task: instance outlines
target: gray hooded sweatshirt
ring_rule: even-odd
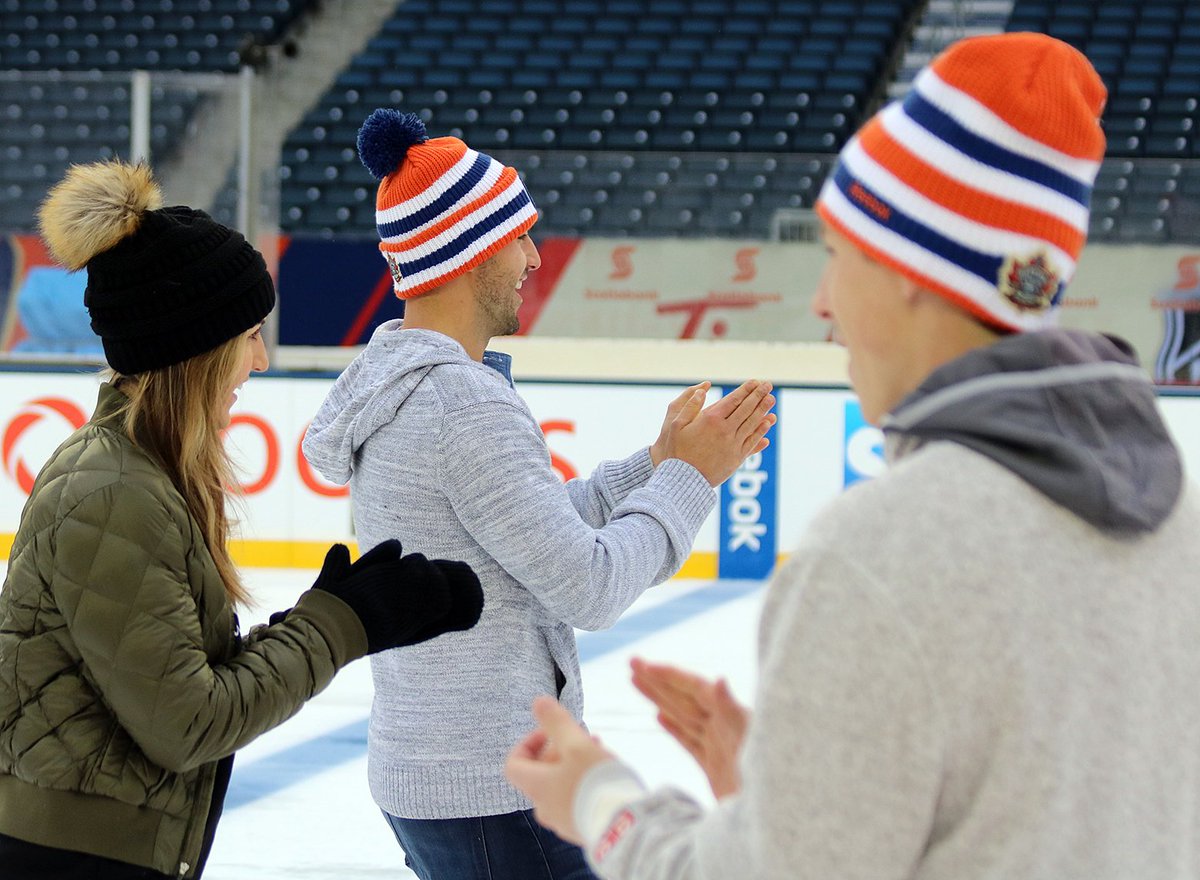
[[[470,359],[459,343],[434,331],[401,328],[400,320],[381,324],[366,348],[340,376],[310,426],[303,443],[304,456],[326,479],[349,484],[358,543],[363,551],[389,538],[399,538],[406,551],[468,562],[481,578],[485,597],[482,618],[473,629],[371,656],[375,693],[369,729],[368,772],[372,794],[381,808],[398,817],[424,819],[494,815],[530,807],[502,776],[507,750],[531,727],[529,707],[536,694],[554,694],[580,720],[583,701],[574,629],[606,629],[650,586],[670,578],[686,560],[698,530],[715,504],[715,491],[695,468],[675,458],[653,468],[646,447],[624,460],[602,463],[591,477],[563,483],[551,467],[548,449],[538,424],[507,376],[507,356],[488,352],[485,365]]]
[[[602,764],[586,777],[574,805],[594,865],[609,880],[808,878],[850,880],[1073,880],[1171,880],[1200,877],[1200,514],[1195,491],[1183,485],[1179,456],[1158,413],[1153,388],[1123,343],[1083,332],[1051,331],[1009,337],[939,368],[885,420],[889,472],[842,494],[818,516],[769,588],[760,631],[760,673],[753,720],[742,752],[743,789],[707,813],[685,795],[670,789],[639,795],[636,779],[619,761]]]

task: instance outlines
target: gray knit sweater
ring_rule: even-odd
[[[885,422],[891,468],[885,476],[852,488],[822,512],[771,586],[761,622],[759,690],[743,758],[744,790],[707,813],[678,791],[662,790],[631,801],[608,832],[593,810],[614,803],[604,792],[630,791],[628,772],[616,761],[599,766],[586,779],[575,808],[603,877],[644,880],[815,878],[819,880],[1172,880],[1200,877],[1200,540],[1200,500],[1192,489],[1181,491],[1180,460],[1157,413],[1151,385],[1120,348],[1099,336],[1054,332],[1013,337],[941,368]]]
[[[336,383],[308,430],[303,447],[307,460],[330,481],[349,482],[359,548],[366,548],[398,536],[407,551],[469,562],[484,584],[485,604],[481,621],[470,631],[444,635],[423,644],[371,656],[375,693],[369,730],[368,771],[373,798],[388,813],[405,818],[445,818],[501,814],[530,806],[503,778],[503,761],[511,745],[531,727],[529,707],[535,695],[556,692],[556,667],[566,679],[559,699],[579,719],[583,701],[574,630],[608,628],[645,589],[672,576],[688,556],[694,537],[715,503],[715,493],[698,471],[678,459],[653,468],[646,448],[623,460],[602,463],[591,477],[563,484],[551,468],[546,443],[534,417],[501,370],[471,360],[457,342],[432,330],[405,330],[394,320],[381,326]]]

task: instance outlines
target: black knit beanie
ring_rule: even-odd
[[[84,297],[94,331],[101,337],[106,358],[114,371],[130,375],[175,364],[212,349],[261,322],[274,307],[275,289],[263,258],[240,233],[218,223],[202,211],[176,206],[146,212],[138,230],[110,249],[93,257],[87,264],[88,282]]]
[[[88,280],[84,301],[110,366],[120,374],[131,375],[176,364],[217,347],[263,321],[275,304],[275,289],[263,258],[240,233],[218,223],[204,212],[186,207],[161,207],[161,192],[148,167],[115,161],[72,166],[63,180],[52,189],[39,210],[39,227],[52,255],[71,271],[87,268]]]

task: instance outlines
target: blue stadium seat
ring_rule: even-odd
[[[337,85],[360,90],[361,101],[332,100],[348,114],[352,104],[396,97],[419,107],[431,126],[452,126],[477,147],[493,151],[522,150],[527,184],[543,212],[543,230],[625,229],[630,222],[640,231],[669,228],[676,234],[718,234],[724,222],[727,234],[764,233],[775,200],[786,206],[808,199],[826,169],[817,167],[765,202],[756,195],[774,191],[772,179],[793,176],[771,163],[787,162],[795,150],[836,151],[883,87],[879,80],[916,0],[657,0],[652,4],[636,0],[407,0],[351,69],[356,76]],[[684,161],[716,154],[747,157],[751,168],[729,186],[720,183],[720,170],[699,171]],[[335,136],[328,126],[337,120],[312,121],[289,137],[289,144],[324,143]],[[594,167],[594,178],[579,174],[589,156],[622,157],[638,164],[616,169],[618,177]],[[290,178],[283,180],[284,202],[304,208],[309,184]],[[316,215],[305,209],[289,230],[301,232]],[[671,205],[674,192],[689,192],[687,206]],[[398,65],[394,60],[414,51],[429,55]],[[409,81],[394,82],[397,69],[417,71]],[[564,175],[588,177],[588,185],[560,179]]]

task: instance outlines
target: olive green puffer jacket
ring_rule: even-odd
[[[69,438],[41,470],[22,515],[0,601],[0,833],[44,845],[109,857],[181,877],[194,877],[212,797],[217,761],[289,717],[330,682],[337,669],[366,652],[366,635],[358,618],[344,602],[323,590],[306,591],[284,622],[261,629],[240,645],[223,584],[197,525],[167,475],[124,436],[115,413],[124,396],[105,384],[93,419]]]

